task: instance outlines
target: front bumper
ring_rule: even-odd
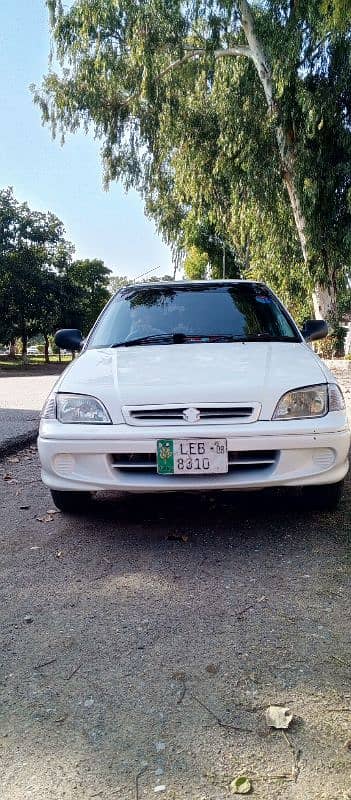
[[[199,425],[170,428],[139,428],[124,424],[108,426],[84,426],[62,425],[56,421],[42,420],[38,441],[39,454],[42,466],[42,480],[49,488],[59,490],[84,490],[88,491],[109,490],[135,492],[229,490],[336,483],[344,478],[348,470],[348,455],[350,444],[350,434],[345,413],[335,411],[316,421],[306,420],[283,422],[257,422],[249,425]],[[193,476],[158,475],[155,468],[118,469],[118,455],[149,454],[152,459],[156,452],[156,441],[165,438],[227,438],[228,451],[241,455],[261,451],[275,453],[274,463],[249,467],[237,465],[224,474]]]

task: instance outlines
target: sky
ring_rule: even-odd
[[[157,276],[172,273],[171,253],[157,234],[153,223],[145,217],[141,200],[135,192],[126,193],[120,184],[113,184],[107,193],[102,187],[102,170],[99,154],[99,143],[81,133],[70,135],[62,148],[58,140],[53,141],[48,127],[42,127],[39,110],[33,103],[29,89],[30,84],[39,84],[47,69],[50,37],[47,11],[44,0],[0,0],[0,189],[12,185],[16,198],[21,202],[26,201],[33,210],[51,211],[61,219],[65,226],[67,237],[75,245],[77,258],[101,258],[114,273],[135,277],[155,267]]]

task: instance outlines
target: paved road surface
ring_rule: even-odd
[[[350,484],[341,511],[335,515],[305,514],[290,507],[286,499],[259,494],[120,498],[103,497],[91,512],[79,518],[53,513],[49,493],[40,483],[37,457],[33,448],[0,462],[0,625],[1,634],[0,713],[0,800],[147,800],[159,796],[171,800],[231,800],[230,781],[238,775],[249,775],[256,800],[347,800],[351,797],[350,578]],[[287,735],[265,728],[264,708],[275,703],[287,705],[296,716]]]
[[[48,375],[0,376],[0,453],[21,440],[25,440],[29,437],[35,438],[38,427],[39,413],[48,394],[58,376],[52,374]]]

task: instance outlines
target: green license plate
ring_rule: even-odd
[[[228,462],[227,443],[226,439],[163,439],[157,441],[157,470],[159,474],[164,475],[170,474],[181,475],[202,475],[228,472]]]

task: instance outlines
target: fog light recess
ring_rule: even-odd
[[[74,471],[75,461],[74,457],[70,454],[57,454],[54,458],[54,468],[57,473],[63,476],[66,476]]]
[[[328,469],[334,464],[335,460],[335,451],[330,448],[320,448],[314,452],[313,457],[313,461],[316,466],[321,469]]]

